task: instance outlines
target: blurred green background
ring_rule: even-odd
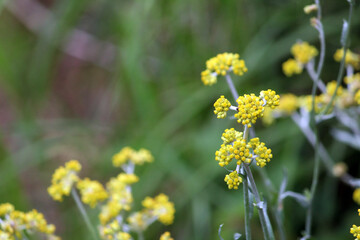
[[[232,119],[218,120],[212,112],[214,101],[222,94],[232,99],[224,80],[211,87],[202,86],[199,73],[205,68],[206,60],[224,51],[239,53],[246,62],[249,72],[242,77],[233,77],[240,94],[271,88],[281,93],[309,94],[312,82],[305,74],[288,79],[281,73],[281,65],[290,55],[290,47],[299,38],[318,46],[317,33],[309,24],[310,16],[303,14],[303,7],[312,1],[254,0],[233,1],[227,0],[195,1],[191,0],[108,1],[104,0],[0,0],[0,202],[12,202],[18,209],[26,211],[35,208],[44,213],[49,222],[56,224],[58,234],[64,239],[88,239],[88,233],[72,199],[68,198],[62,203],[52,201],[46,191],[54,169],[71,159],[78,159],[83,165],[82,175],[105,182],[120,171],[111,166],[111,156],[126,145],[136,148],[145,147],[155,155],[155,162],[135,169],[141,180],[134,186],[135,209],[140,209],[140,201],[147,195],[154,196],[160,192],[167,193],[176,204],[175,223],[167,228],[157,223],[146,230],[146,239],[158,239],[162,231],[170,230],[175,239],[218,239],[217,233],[219,225],[224,223],[222,234],[224,239],[231,239],[234,232],[244,233],[242,191],[229,191],[223,181],[226,171],[218,166],[214,159],[214,152],[220,147],[222,131],[228,127],[239,127]],[[288,170],[289,180],[288,189],[301,192],[310,187],[313,162],[313,150],[291,119],[283,119],[266,128],[260,122],[255,125],[258,136],[272,148],[275,157],[265,169],[278,189],[284,168]],[[315,205],[314,229],[315,239],[352,239],[349,230],[351,223],[360,224],[356,213],[357,205],[351,200],[352,190],[322,170]],[[344,1],[322,1],[327,50],[323,79],[327,82],[336,78],[338,66],[331,57],[339,45],[342,22],[348,13],[348,2]],[[330,122],[321,126],[321,136],[335,161],[345,161],[353,175],[359,176],[359,154],[353,149],[332,139],[328,131]],[[305,211],[292,200],[286,199],[284,208],[287,239],[296,239],[304,228]],[[360,13],[358,3],[354,10],[350,45],[353,50],[360,50]],[[252,221],[254,239],[263,239],[258,219],[255,215]],[[255,174],[259,187],[264,189],[259,176]]]

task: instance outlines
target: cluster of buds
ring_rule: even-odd
[[[52,184],[48,189],[50,196],[57,201],[62,201],[64,196],[68,196],[70,193],[77,194],[76,188],[79,192],[83,203],[93,208],[97,207],[100,211],[99,216],[99,230],[101,239],[118,240],[133,240],[132,232],[138,233],[146,230],[149,225],[156,221],[158,221],[166,225],[172,224],[175,212],[174,205],[165,194],[160,194],[154,198],[146,197],[142,203],[144,210],[137,212],[132,212],[132,206],[134,201],[132,193],[132,185],[140,180],[134,173],[135,166],[145,164],[143,163],[152,162],[154,158],[148,150],[144,149],[137,151],[129,147],[125,147],[112,157],[113,166],[122,168],[123,172],[112,178],[103,186],[100,182],[92,180],[88,178],[81,179],[78,174],[81,169],[81,165],[78,161],[74,160],[67,162],[64,167],[59,167],[53,175]],[[169,238],[167,233],[162,239],[171,239],[169,234]]]

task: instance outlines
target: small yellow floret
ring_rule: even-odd
[[[353,198],[354,202],[355,202],[360,205],[360,188],[357,188],[353,193]]]
[[[214,112],[217,116],[217,118],[225,118],[229,109],[231,105],[231,103],[223,96],[221,96],[214,104],[215,109]]]
[[[13,210],[14,212],[14,206],[12,204],[8,203],[3,203],[5,204],[0,204],[0,217],[8,214],[12,212]]]
[[[355,102],[360,105],[360,90],[358,90],[355,95],[354,98]]]
[[[142,201],[142,205],[144,206],[151,216],[156,217],[158,218],[160,222],[166,225],[172,224],[174,219],[175,210],[174,205],[173,203],[169,201],[169,197],[162,193],[160,194],[154,198],[147,197]]]
[[[236,129],[232,128],[230,129],[225,129],[224,133],[222,135],[221,139],[222,139],[224,144],[228,144],[231,143],[237,139],[239,139],[243,137],[243,133],[235,130]]]
[[[52,185],[48,188],[48,192],[51,197],[55,200],[57,201],[61,201],[63,200],[63,196],[69,196],[71,190],[74,183],[75,183],[80,179],[77,175],[77,173],[81,170],[81,166],[79,162],[75,160],[71,160],[65,164],[65,167],[62,166],[55,170],[55,171],[52,177]]]
[[[223,54],[218,54],[217,56],[210,59],[206,62],[206,67],[207,69],[202,72],[201,75],[201,79],[205,86],[206,85],[212,85],[216,83],[217,81],[217,76],[220,75],[224,76],[229,73],[228,72],[232,71],[235,75],[240,75],[240,76],[247,72],[247,69],[245,65],[245,61],[239,58],[239,54],[227,53],[221,53]]]
[[[141,148],[138,152],[133,149],[129,147],[124,147],[121,151],[115,154],[112,159],[113,165],[116,167],[120,167],[124,164],[128,163],[128,161],[130,161],[135,164],[137,165],[141,165],[147,162],[152,162],[153,160],[154,159],[149,150]]]
[[[78,188],[81,194],[81,198],[83,202],[93,208],[100,202],[104,201],[108,198],[108,194],[105,190],[103,186],[97,181],[92,181],[88,178],[83,179],[85,180],[80,180],[77,184],[77,188]]]
[[[235,114],[235,117],[239,120],[236,120],[246,126],[250,127],[257,122],[256,121],[258,118],[263,116],[264,106],[263,107],[264,102],[258,97],[253,94],[250,95],[246,94],[244,96],[240,96],[237,100],[238,106],[238,113]]]
[[[174,240],[174,238],[172,238],[170,232],[166,232],[162,234],[159,240]]]
[[[304,64],[308,63],[308,62],[316,56],[318,55],[318,53],[317,49],[313,46],[309,45],[309,43],[307,42],[298,42],[293,45],[291,49],[291,52],[296,60],[301,63]]]
[[[216,83],[217,81],[216,73],[212,73],[211,71],[207,69],[207,70],[202,71],[201,74],[201,79],[204,85],[206,85],[210,86]]]
[[[231,162],[235,155],[231,152],[233,152],[233,147],[231,144],[227,144],[229,145],[222,144],[219,150],[215,152],[215,160],[218,161],[220,166],[223,167]]]
[[[347,48],[345,59],[345,64],[347,65],[351,65],[356,69],[360,69],[360,54],[353,53],[353,52],[348,49]],[[335,61],[339,62],[342,60],[344,51],[343,48],[341,49],[339,49],[335,52],[334,57]]]
[[[252,155],[250,152],[251,145],[250,145],[243,139],[236,139],[238,140],[234,141],[233,146],[230,150],[230,152],[232,155],[237,161],[237,165],[239,165],[244,162],[246,163],[250,163],[251,161]]]
[[[279,106],[280,98],[280,96],[276,94],[276,92],[270,89],[268,89],[268,90],[260,92],[260,99],[261,97],[264,101],[265,99],[265,106],[270,107],[272,109],[273,109],[278,106]]]
[[[288,115],[290,115],[295,111],[296,111],[299,105],[298,98],[293,94],[284,94],[282,95],[281,96],[279,106],[277,109],[277,111],[279,111]]]
[[[350,232],[355,238],[355,240],[356,240],[360,239],[360,227],[356,226],[357,225],[352,225],[351,229],[350,227]]]
[[[290,77],[295,74],[299,74],[302,73],[303,69],[302,63],[301,65],[297,60],[290,58],[292,59],[289,59],[282,64],[282,69],[284,74],[288,77]]]
[[[258,138],[254,138],[250,140],[252,147],[254,151],[256,163],[258,166],[263,167],[268,163],[266,162],[270,162],[270,161],[273,156],[271,152],[271,149],[268,149],[263,142],[260,142]]]
[[[236,171],[235,171],[231,172],[232,173],[226,175],[224,180],[227,184],[229,189],[238,189],[238,185],[239,186],[241,182],[242,184],[242,179],[238,174]]]
[[[334,79],[333,81],[332,81],[328,83],[327,84],[326,89],[326,93],[331,96],[335,93],[335,91],[337,83]],[[343,91],[343,89],[341,85],[340,85],[337,90],[336,95],[337,96],[338,96],[342,95]]]

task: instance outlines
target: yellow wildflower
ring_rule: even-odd
[[[234,157],[235,155],[231,152],[233,152],[233,146],[229,144],[229,145],[222,144],[219,150],[215,152],[215,160],[218,161],[220,166],[223,167],[226,165],[228,165]]]
[[[233,128],[229,129],[225,129],[224,133],[222,135],[221,139],[222,139],[224,144],[228,144],[231,143],[237,139],[238,139],[242,138],[243,134],[242,132],[237,131]]]
[[[354,235],[353,236],[355,237],[355,240],[360,239],[360,227],[356,226],[357,225],[352,225],[352,227],[350,229],[350,233]]]
[[[297,60],[290,58],[292,59],[289,59],[282,64],[282,69],[284,73],[287,77],[290,77],[295,74],[299,74],[302,73],[303,69],[302,63],[301,65]]]
[[[293,94],[283,94],[285,95],[281,95],[279,106],[277,109],[277,111],[279,111],[288,115],[291,115],[297,109],[299,105],[298,98]]]
[[[93,208],[97,205],[97,203],[105,200],[108,198],[108,194],[105,190],[103,186],[97,181],[93,181],[88,178],[83,179],[85,180],[80,180],[77,184],[77,188],[79,189],[81,196],[82,201],[86,204]]]
[[[201,72],[201,79],[204,85],[208,85],[210,86],[216,83],[217,81],[216,73],[213,73],[209,70],[207,69]]]
[[[244,162],[246,163],[250,163],[251,161],[252,155],[250,152],[250,150],[251,146],[243,139],[236,139],[238,140],[234,141],[233,146],[230,150],[231,156],[233,156],[237,161],[237,165],[239,165]]]
[[[355,202],[360,205],[360,188],[357,188],[353,193],[353,198],[354,202]]]
[[[227,184],[229,189],[238,189],[238,187],[242,182],[242,178],[238,175],[237,171],[235,171],[231,172],[232,173],[226,175],[224,180]]]
[[[306,64],[307,63],[316,56],[318,55],[318,53],[317,49],[313,46],[309,45],[309,43],[307,42],[298,42],[293,45],[291,49],[291,53],[292,53],[296,60],[302,64]]]
[[[164,194],[160,194],[154,198],[147,197],[142,201],[142,205],[146,208],[150,215],[158,218],[160,222],[166,225],[172,224],[173,222],[175,210],[174,205],[173,203],[169,201],[168,197]]]
[[[356,103],[360,105],[360,90],[358,90],[355,95],[354,98],[354,99],[356,102]]]
[[[360,54],[357,54],[348,49],[347,48],[345,59],[345,63],[346,65],[350,65],[354,67],[356,69],[360,69]],[[341,49],[339,49],[335,52],[334,57],[335,61],[339,62],[342,60],[344,52],[343,48]]]
[[[215,109],[214,112],[217,116],[217,118],[225,118],[229,109],[231,105],[231,103],[223,96],[221,96],[214,104]]]
[[[327,82],[326,89],[326,93],[331,96],[335,93],[336,86],[337,84],[335,80],[332,81],[328,83]],[[339,86],[336,93],[336,96],[338,96],[342,95],[343,90],[342,86]]]
[[[279,106],[280,98],[280,96],[276,94],[276,92],[270,89],[268,89],[268,90],[260,92],[260,99],[261,97],[264,101],[265,99],[265,105],[273,109],[278,106]]]
[[[13,210],[14,212],[14,206],[12,204],[8,203],[3,203],[5,204],[0,204],[0,217],[8,214],[12,212]]]
[[[48,192],[51,197],[55,200],[57,201],[61,201],[63,200],[63,196],[69,196],[70,192],[72,188],[73,184],[79,180],[77,173],[81,170],[81,166],[79,162],[75,160],[71,160],[65,164],[65,167],[60,167],[56,169],[52,177],[52,185],[48,188]]]
[[[265,166],[267,162],[270,162],[270,160],[273,156],[272,157],[271,149],[268,149],[265,145],[265,143],[259,141],[259,138],[254,138],[250,140],[250,142],[254,151],[256,163],[258,166],[263,167]]]
[[[201,74],[201,79],[205,86],[206,85],[212,85],[216,83],[217,81],[217,76],[220,75],[225,76],[228,72],[232,71],[235,75],[243,75],[247,70],[244,60],[243,60],[239,58],[239,54],[225,53],[221,53],[223,54],[218,54],[217,56],[210,59],[206,62],[206,70],[204,70]]]
[[[240,96],[237,100],[238,106],[238,113],[235,114],[235,117],[238,118],[238,122],[248,126],[249,127],[251,127],[255,123],[258,118],[263,116],[264,107],[263,106],[264,102],[258,97],[253,94],[250,95],[246,94],[244,96]]]
[[[162,234],[159,240],[174,240],[171,236],[170,232],[166,232]]]
[[[120,167],[124,164],[128,163],[128,161],[130,161],[135,164],[137,165],[141,165],[145,163],[146,162],[151,162],[153,161],[153,157],[149,151],[143,148],[138,151],[136,151],[133,149],[129,147],[124,147],[122,150],[113,156],[112,160],[115,167]]]

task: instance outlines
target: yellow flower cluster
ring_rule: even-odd
[[[221,53],[223,54],[218,54],[217,56],[210,59],[206,62],[206,70],[204,70],[201,74],[201,79],[204,85],[210,85],[208,86],[215,84],[217,81],[217,76],[220,75],[224,76],[229,73],[228,72],[232,71],[235,75],[243,75],[247,70],[244,60],[243,60],[239,58],[239,54],[227,53]]]
[[[250,144],[254,151],[256,163],[258,166],[263,167],[265,166],[268,161],[269,163],[272,157],[271,149],[268,149],[265,145],[265,143],[259,141],[259,138],[254,138],[250,140]]]
[[[353,199],[356,203],[360,205],[360,188],[357,188],[353,193]]]
[[[221,96],[214,104],[215,109],[214,112],[217,116],[217,118],[222,118],[222,119],[226,117],[228,111],[231,105],[231,103],[223,96]]]
[[[31,211],[26,213],[19,211],[15,210],[14,206],[9,203],[0,204],[0,239],[9,240],[22,239],[25,237],[24,233],[34,235],[36,236],[36,234],[43,235],[46,239],[51,240],[60,240],[60,238],[54,235],[55,230],[55,226],[47,223],[42,213],[40,213],[35,209]]]
[[[156,220],[158,220],[162,223],[166,225],[172,224],[174,219],[175,209],[173,203],[169,201],[168,197],[164,194],[160,194],[154,198],[147,197],[141,202],[144,208],[142,211],[134,213],[128,217],[128,222],[132,228],[139,231],[143,231],[149,225]]]
[[[242,184],[242,179],[237,172],[238,171],[235,171],[231,172],[232,173],[226,175],[224,180],[227,184],[229,189],[234,189],[236,190],[240,184],[241,182]]]
[[[130,234],[126,232],[123,232],[120,225],[118,220],[114,219],[116,220],[114,220],[108,224],[100,227],[100,234],[102,238],[102,239],[109,240],[130,240],[132,239]]]
[[[234,159],[236,159],[236,164],[240,165],[244,163],[250,164],[252,159],[255,159],[258,166],[263,167],[270,161],[272,157],[271,150],[267,148],[263,142],[260,142],[259,138],[254,138],[247,142],[243,137],[243,133],[235,130],[233,128],[225,130],[222,136],[223,143],[218,151],[215,152],[215,159],[222,168],[227,165]]]
[[[308,62],[316,56],[318,55],[318,53],[317,49],[313,46],[312,46],[307,42],[298,42],[293,45],[291,49],[291,52],[296,60],[301,63],[304,64],[308,63]]]
[[[127,211],[131,210],[131,204],[133,203],[133,199],[130,188],[130,185],[135,183],[138,181],[138,177],[134,174],[129,174],[121,173],[115,178],[111,178],[107,185],[107,189],[109,194],[109,198],[106,204],[102,206],[101,211],[99,215],[100,223],[105,224],[114,218],[119,214],[121,210]]]
[[[360,226],[354,225],[352,225],[351,229],[350,227],[350,232],[355,238],[355,240],[356,240],[360,239]],[[358,213],[360,217],[360,209],[358,209]]]
[[[135,150],[129,147],[124,147],[122,150],[113,156],[112,160],[115,167],[119,167],[129,162],[137,165],[141,165],[147,162],[151,162],[153,161],[153,157],[149,151],[145,149],[140,149],[139,151],[135,151]]]
[[[166,232],[162,234],[159,240],[174,240],[171,236],[170,232]]]
[[[93,181],[88,178],[83,179],[85,180],[80,180],[77,184],[77,188],[78,188],[81,194],[81,198],[84,203],[90,205],[90,207],[94,208],[98,203],[103,201],[107,199],[108,198],[108,194],[105,190],[101,183],[97,181]]]
[[[144,210],[131,214],[130,212],[134,200],[132,194],[132,185],[140,180],[134,173],[135,165],[141,165],[147,162],[153,162],[153,157],[149,151],[145,149],[141,149],[136,151],[129,147],[124,147],[121,151],[114,155],[112,159],[114,167],[122,167],[125,173],[121,173],[109,180],[106,184],[106,188],[99,182],[88,178],[80,179],[77,174],[81,170],[81,166],[78,161],[73,160],[68,162],[63,166],[56,169],[52,179],[52,184],[48,189],[49,194],[56,200],[61,201],[64,195],[68,196],[72,190],[76,199],[77,192],[73,187],[75,184],[80,193],[82,202],[88,205],[92,208],[99,206],[100,210],[99,217],[100,225],[98,229],[102,239],[109,240],[132,240],[131,232],[137,232],[145,230],[150,224],[157,220],[167,225],[173,223],[175,211],[174,205],[165,194],[161,194],[154,198],[147,197],[143,202]],[[33,228],[37,228],[41,232],[48,234],[52,234],[54,227],[46,224],[40,215],[35,212],[28,213],[29,223]],[[0,206],[0,216],[16,213],[15,212],[12,205],[4,204]],[[15,240],[6,236],[7,232],[3,232],[2,222],[0,220],[0,237],[11,240]],[[48,238],[48,240],[56,240],[56,238]],[[125,220],[130,214],[126,222]]]
[[[290,58],[292,59],[289,59],[282,64],[282,68],[284,73],[287,77],[290,77],[295,74],[301,74],[303,70],[303,66],[299,62],[294,59]]]
[[[61,201],[63,200],[63,196],[69,196],[70,193],[74,183],[75,183],[80,179],[77,175],[77,173],[81,170],[81,166],[79,162],[75,160],[71,160],[65,164],[65,167],[62,166],[57,169],[54,173],[52,177],[52,185],[48,188],[48,192],[53,199],[57,201]]]
[[[280,96],[276,94],[276,92],[270,89],[268,89],[268,90],[260,92],[260,98],[264,100],[266,105],[272,109],[273,109],[278,106],[279,106],[280,100]]]
[[[346,65],[350,65],[356,69],[360,69],[360,54],[357,54],[348,49],[347,48],[345,59],[345,63]],[[343,47],[342,49],[339,49],[335,52],[334,57],[335,61],[339,62],[342,60],[344,52],[344,51]]]
[[[282,67],[284,74],[288,77],[289,77],[295,74],[299,74],[302,73],[304,65],[308,63],[313,58],[318,55],[318,53],[317,49],[313,46],[312,46],[307,42],[298,42],[293,45],[291,49],[291,52],[294,57],[289,59],[285,62],[283,63]]]
[[[238,106],[238,111],[235,115],[235,117],[239,120],[236,120],[246,126],[251,127],[253,123],[254,124],[255,124],[257,119],[263,116],[264,108],[263,103],[264,105],[264,101],[259,98],[261,97],[258,97],[253,94],[245,94],[244,96],[240,96],[237,100]]]

